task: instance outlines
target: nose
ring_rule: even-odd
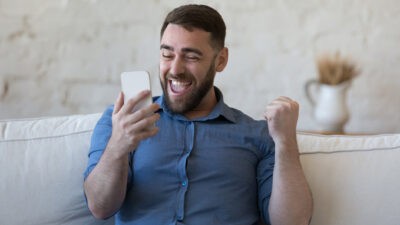
[[[180,57],[178,56],[173,59],[170,66],[170,73],[175,75],[182,74],[185,72],[185,65],[184,60]]]

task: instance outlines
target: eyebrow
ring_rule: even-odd
[[[203,53],[199,50],[195,48],[183,48],[181,51],[184,53],[195,53],[201,56],[203,56]],[[167,46],[169,45],[162,44],[160,47],[160,49],[165,49],[170,51],[174,51],[174,48],[171,46]]]

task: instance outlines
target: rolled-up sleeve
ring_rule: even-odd
[[[112,118],[113,106],[109,106],[105,111],[97,123],[95,127],[91,138],[91,142],[88,155],[88,162],[86,170],[84,172],[84,179],[88,178],[87,177],[97,164],[99,161],[106,147],[111,136],[112,130]]]
[[[268,144],[263,157],[260,161],[257,168],[258,197],[259,207],[261,216],[263,220],[266,224],[270,224],[268,208],[272,190],[273,173],[275,158],[274,160],[275,154],[275,146],[273,140],[269,136]]]

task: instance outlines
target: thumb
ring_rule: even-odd
[[[123,93],[121,92],[119,92],[119,94],[115,102],[114,107],[113,114],[115,114],[119,112],[123,105],[124,99]]]

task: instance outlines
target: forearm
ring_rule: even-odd
[[[275,158],[275,163],[272,192],[270,202],[269,209],[271,224],[278,225],[309,224],[312,213],[313,206],[311,193],[300,163],[299,155],[297,145],[297,143],[289,145],[276,145]]]
[[[122,156],[114,156],[112,149],[108,146],[104,152],[99,162],[87,178],[84,184],[85,193],[88,201],[88,206],[92,213],[96,218],[103,219],[113,215],[121,206],[126,194],[127,182],[129,166],[129,159],[128,155]]]

